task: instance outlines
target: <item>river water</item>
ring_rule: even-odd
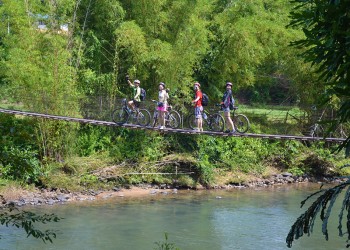
[[[285,240],[291,226],[296,219],[306,208],[300,208],[300,202],[319,187],[318,185],[288,185],[266,188],[247,189],[223,191],[180,191],[176,194],[163,194],[151,195],[140,198],[125,198],[120,197],[96,202],[86,202],[64,205],[59,205],[40,207],[30,209],[38,213],[54,213],[64,219],[57,223],[50,223],[44,227],[58,231],[53,244],[40,241],[31,237],[29,239],[20,229],[0,227],[0,249],[19,249],[23,250],[38,249],[66,249],[83,250],[112,249],[139,250],[158,249],[155,242],[165,242],[164,233],[168,233],[168,241],[176,244],[179,249],[201,250],[262,249],[288,249]],[[321,233],[320,219],[316,222],[314,232],[310,237],[305,236],[294,242],[292,249],[345,249],[346,243],[346,237],[338,237],[337,230],[337,212],[339,208],[339,204],[334,209],[329,228],[330,236],[329,242],[325,240]]]

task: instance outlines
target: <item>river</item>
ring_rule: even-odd
[[[45,228],[58,230],[57,236],[52,245],[30,237],[28,239],[22,229],[0,227],[0,249],[17,249],[21,250],[40,249],[70,249],[75,250],[120,249],[130,250],[157,249],[155,242],[164,242],[164,232],[168,232],[169,242],[175,243],[178,248],[192,250],[270,249],[287,249],[285,239],[291,226],[296,219],[306,208],[300,208],[300,202],[309,194],[317,190],[320,185],[310,184],[288,185],[265,188],[225,190],[213,191],[180,191],[176,194],[164,194],[150,195],[140,198],[125,198],[120,197],[101,201],[85,202],[70,204],[38,207],[29,209],[39,213],[54,213],[64,219],[57,223],[49,223]],[[329,241],[325,240],[321,233],[320,221],[317,217],[314,233],[309,237],[305,236],[294,242],[292,249],[344,249],[346,245],[346,237],[340,238],[337,233],[337,213],[339,205],[335,209],[331,218]]]

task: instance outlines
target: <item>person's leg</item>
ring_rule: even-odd
[[[199,127],[198,125],[199,131],[203,131],[203,120],[201,116],[198,120]]]
[[[161,112],[161,127],[162,125],[165,129],[165,112],[163,109]]]
[[[133,110],[135,109],[134,103],[133,100],[132,100],[128,102],[129,107]]]
[[[165,122],[164,111],[160,110],[158,110],[158,123],[160,128],[164,128]]]
[[[232,132],[234,132],[234,125],[232,120],[230,116],[230,111],[225,111],[224,114],[225,120],[227,127],[227,129],[231,131]]]
[[[200,111],[199,115],[200,113],[199,122],[199,131],[203,131],[203,116],[204,110],[202,106],[200,107]]]
[[[201,110],[200,107],[195,107],[195,114],[196,124],[197,130],[201,131],[201,116],[202,118],[201,114]]]

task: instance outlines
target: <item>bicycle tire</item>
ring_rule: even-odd
[[[188,119],[188,123],[189,127],[190,128],[194,130],[197,129],[197,124],[195,116],[195,114],[190,114],[187,119]],[[206,120],[202,115],[202,127],[204,131],[207,131],[209,128],[208,119],[209,119],[208,115],[206,111],[204,111],[207,117]]]
[[[217,132],[223,132],[225,124],[224,118],[219,114],[214,114],[209,117],[209,126],[210,130]]]
[[[197,128],[196,119],[194,114],[190,114],[188,117],[188,124],[189,128],[193,130]]]
[[[348,124],[346,123],[344,124],[340,124],[332,134],[331,132],[331,136],[335,137],[336,138],[348,138],[349,133],[348,128]]]
[[[158,111],[155,111],[153,115],[153,118],[152,127],[156,127],[156,126],[158,123]]]
[[[112,113],[112,118],[113,122],[117,123],[118,124],[123,124],[127,122],[129,116],[127,112],[123,109],[125,108],[118,108],[120,109],[115,109]]]
[[[245,115],[239,114],[237,115],[235,115],[234,118],[233,122],[236,130],[237,131],[242,134],[245,133],[249,130],[250,126],[250,124],[248,119]]]
[[[144,109],[140,109],[136,115],[137,115],[136,120],[138,125],[145,126],[149,125],[150,121],[150,112],[148,110]]]
[[[167,116],[167,118],[166,125],[170,127],[171,128],[175,129],[179,127],[181,123],[181,117],[179,113],[177,111],[173,110],[172,111],[171,110]]]
[[[324,135],[324,130],[322,126],[318,124],[315,124],[311,126],[309,132],[310,130],[309,135],[312,137],[323,137]]]

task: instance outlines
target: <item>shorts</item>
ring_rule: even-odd
[[[137,101],[134,99],[133,98],[133,102],[136,108],[137,107],[138,108],[139,107],[141,102]]]
[[[224,107],[223,105],[222,110],[225,112],[230,112],[230,108],[228,107]]]
[[[195,107],[195,118],[198,119],[202,118],[203,107],[201,106],[197,107]]]
[[[160,107],[158,105],[157,109],[159,111],[167,111],[167,105],[166,104],[162,104],[164,105]]]

